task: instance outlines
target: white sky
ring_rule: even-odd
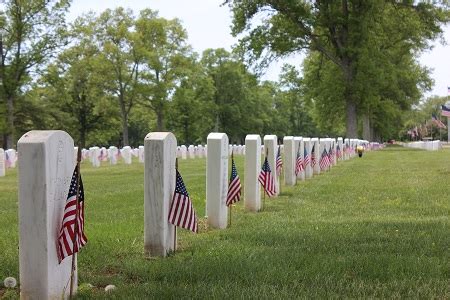
[[[231,14],[227,6],[222,7],[219,5],[225,1],[221,0],[106,0],[73,0],[68,19],[72,20],[83,13],[91,10],[96,12],[100,12],[108,8],[114,8],[120,6],[127,8],[131,8],[136,13],[144,8],[148,8],[159,11],[160,16],[168,19],[177,18],[181,20],[188,33],[188,41],[195,51],[199,53],[208,48],[224,48],[230,51],[233,44],[237,42],[237,39],[233,38],[230,33],[231,19]],[[433,69],[432,77],[435,81],[434,87],[429,95],[447,96],[447,87],[450,86],[450,45],[444,46],[436,42],[433,50],[423,54],[420,59],[421,64]],[[279,72],[283,62],[279,62],[272,65],[267,71],[263,79],[277,80]],[[301,64],[301,57],[293,57],[285,61],[298,66]],[[444,37],[446,41],[450,44],[450,26],[446,26]]]

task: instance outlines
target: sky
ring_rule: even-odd
[[[141,10],[147,8],[158,10],[160,16],[169,19],[177,18],[181,20],[183,25],[188,33],[188,42],[196,52],[200,53],[207,48],[224,48],[230,51],[237,40],[232,36],[230,27],[232,18],[231,13],[227,6],[220,6],[225,0],[73,0],[68,19],[70,21],[74,20],[77,16],[89,11],[100,12],[108,8],[114,9],[115,7],[122,6],[126,8],[130,8],[136,13]],[[433,43],[433,49],[425,52],[420,56],[419,60],[422,65],[426,66],[432,70],[431,76],[435,83],[432,91],[426,94],[426,96],[436,95],[441,96],[449,96],[447,89],[450,85],[450,45],[442,45],[439,40]],[[302,55],[297,55],[274,63],[268,68],[262,78],[264,79],[277,81],[281,66],[285,63],[289,63],[300,67],[302,60]],[[450,26],[446,26],[444,34],[444,40],[450,44]]]

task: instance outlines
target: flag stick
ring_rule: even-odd
[[[177,240],[177,227],[176,225],[172,225],[174,226],[174,235],[173,248],[173,252],[177,251],[176,250]],[[177,172],[178,169],[178,158],[176,156],[175,166]]]
[[[230,204],[229,207],[229,222],[228,227],[231,227],[232,211],[232,204]]]
[[[73,296],[73,289],[75,265],[75,261],[76,257],[75,248],[77,237],[78,226],[79,204],[79,200],[80,176],[80,172],[81,152],[81,148],[82,147],[78,146],[77,161],[77,179],[76,200],[76,211],[74,229],[74,236],[72,240],[73,245],[72,248],[72,257],[71,270],[70,285],[69,298],[71,299]]]

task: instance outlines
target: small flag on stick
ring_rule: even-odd
[[[315,149],[315,144],[314,144],[311,151],[311,165],[314,167],[316,164]]]
[[[83,185],[79,171],[79,166],[77,165],[73,173],[68,194],[66,201],[62,223],[59,232],[57,251],[59,262],[60,264],[63,259],[76,253],[87,243],[87,238],[84,232],[84,192]]]
[[[299,143],[297,154],[296,163],[295,174],[296,176],[305,169],[304,162],[304,161],[301,156],[300,148],[300,144]]]
[[[280,151],[280,146],[279,144],[278,148],[276,160],[276,166],[277,176],[280,176],[282,171],[283,163]]]
[[[269,197],[276,195],[274,178],[272,175],[270,167],[268,162],[267,155],[266,156],[261,171],[258,178],[259,181],[263,187],[264,191],[266,192]]]
[[[306,168],[310,163],[310,157],[306,149],[306,146],[304,149],[304,154],[303,161],[304,167],[306,170]]]
[[[198,231],[198,227],[196,214],[182,178],[177,168],[176,171],[176,185],[171,206],[169,210],[169,215],[168,219],[170,223],[176,226],[184,228],[190,230],[195,233],[199,232]]]
[[[233,153],[232,154],[232,167],[227,197],[226,205],[229,206],[239,201],[240,201],[241,193],[241,184],[239,176],[237,172],[237,171],[234,160]]]

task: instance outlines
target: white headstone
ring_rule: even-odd
[[[339,158],[339,160],[343,160],[344,156],[344,152],[343,139],[342,137],[338,137],[337,140],[337,146],[339,146],[339,149],[341,154],[341,158]]]
[[[9,149],[5,151],[5,155],[7,159],[7,163],[6,166],[10,168],[14,168],[16,167],[16,163],[17,159],[16,150],[14,149]]]
[[[195,157],[195,150],[193,145],[189,145],[189,147],[187,148],[189,156],[190,159],[194,159]]]
[[[350,157],[350,153],[349,155],[350,149],[350,141],[347,137],[344,141],[344,160],[348,160]]]
[[[109,161],[111,165],[116,165],[117,163],[118,151],[117,147],[113,146],[110,146],[108,150],[108,155]]]
[[[259,135],[255,135],[247,135],[245,141],[245,147],[246,151],[245,156],[245,172],[244,181],[245,199],[244,201],[246,210],[254,212],[258,212],[261,208],[261,200],[260,185],[258,179],[259,174],[261,169],[261,139]]]
[[[22,136],[18,142],[19,160],[19,259],[21,299],[56,299],[67,298],[69,293],[68,284],[70,280],[72,258],[68,257],[59,264],[57,253],[57,239],[63,216],[64,209],[74,168],[73,159],[74,144],[73,140],[65,131],[30,131]],[[75,268],[74,286],[75,292],[77,285],[77,271]]]
[[[181,150],[181,158],[183,159],[187,159],[187,147],[184,145],[182,145],[180,146]]]
[[[168,252],[176,248],[174,237],[174,226],[168,222],[169,210],[175,188],[175,174],[176,152],[177,142],[175,136],[169,132],[154,132],[149,134],[145,137],[144,144],[145,160],[144,167],[144,248],[146,253],[152,256],[166,256]]]
[[[197,157],[199,158],[203,158],[204,156],[204,147],[202,145],[198,145],[197,148]]]
[[[0,177],[4,177],[6,173],[5,168],[6,170],[5,161],[5,153],[4,149],[0,148]]]
[[[275,196],[277,196],[280,190],[280,185],[276,170],[276,164],[277,146],[278,148],[277,141],[277,136],[275,135],[265,135],[264,138],[264,155],[268,154],[267,159],[268,157],[268,161],[271,171],[273,179],[274,178],[276,192],[275,190]]]
[[[130,146],[125,146],[121,151],[121,155],[125,164],[130,164],[132,163],[131,148]]]
[[[143,157],[145,157],[144,146],[139,146],[138,151],[138,158],[140,163],[144,163],[145,158]]]
[[[98,167],[100,166],[99,157],[100,152],[98,147],[90,147],[89,150],[89,160],[91,163],[93,167]]]
[[[284,177],[285,185],[291,186],[296,184],[295,165],[296,167],[296,157],[294,137],[292,136],[286,136],[283,138],[284,152],[284,163],[283,161]]]
[[[210,133],[207,138],[208,152],[206,182],[206,215],[208,219],[208,224],[213,227],[222,229],[227,227],[227,219],[228,209],[226,205],[226,201],[228,189],[228,138],[225,133]]]

